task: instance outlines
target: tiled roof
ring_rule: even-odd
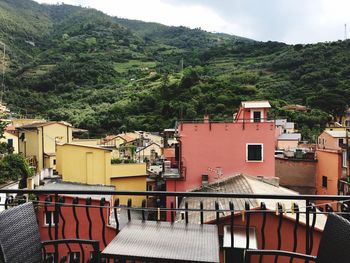
[[[216,192],[240,194],[260,194],[283,195],[299,195],[298,193],[283,187],[274,185],[256,177],[253,177],[240,174],[239,175],[235,175],[220,181],[209,184],[209,186],[196,190],[202,192]],[[212,198],[188,197],[181,200],[180,208],[184,209],[185,205],[187,201],[189,209],[199,209],[200,202],[203,202],[204,209],[215,209],[215,201],[219,202],[220,209],[229,210],[229,202],[232,201],[235,209],[235,213],[239,213],[243,210],[245,210],[245,202],[249,202],[250,209],[259,208],[261,203],[264,202],[268,210],[276,211],[276,203],[278,202],[285,206],[289,210],[292,203],[296,203],[300,207],[300,211],[305,211],[305,201],[293,200],[261,199],[228,198]],[[188,215],[190,223],[200,223],[200,213],[196,211],[190,211]],[[317,215],[316,228],[323,229],[327,218],[323,215]],[[204,213],[204,222],[209,222],[216,219],[216,213],[209,211]],[[230,211],[220,213],[220,217],[225,217],[230,216]],[[305,214],[301,213],[300,216],[300,222],[306,222]],[[296,216],[291,214],[286,214],[286,217],[292,219]],[[177,222],[182,220],[179,214],[177,216]]]

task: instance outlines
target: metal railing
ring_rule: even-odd
[[[289,214],[295,215],[293,227],[293,252],[296,252],[299,242],[305,243],[304,253],[310,255],[314,250],[314,233],[317,218],[332,212],[336,212],[348,219],[350,218],[350,209],[348,205],[350,201],[350,196],[283,195],[255,194],[243,194],[212,192],[160,192],[103,191],[85,190],[76,191],[70,190],[22,190],[0,189],[0,195],[6,199],[0,201],[6,210],[29,200],[35,204],[38,213],[46,214],[45,221],[48,225],[40,228],[49,240],[64,238],[82,238],[92,240],[99,240],[102,248],[106,246],[112,237],[118,234],[121,227],[121,210],[125,211],[125,222],[135,219],[144,220],[167,220],[173,222],[188,224],[190,215],[197,213],[199,217],[198,222],[202,224],[206,223],[223,225],[223,217],[219,216],[225,213],[227,223],[230,227],[230,247],[234,248],[235,231],[238,213],[244,219],[241,223],[245,229],[246,239],[246,248],[250,247],[250,239],[249,230],[252,225],[251,217],[258,215],[262,225],[257,231],[260,235],[259,249],[272,249],[266,245],[272,230],[277,237],[276,249],[281,249],[285,241],[282,235],[282,229],[285,225],[283,218]],[[133,206],[131,197],[125,205],[121,205],[119,200],[120,196],[147,196],[139,207]],[[264,200],[270,203],[275,201],[276,209],[268,209],[265,202],[261,202],[258,207],[251,207],[249,200]],[[271,214],[277,217],[277,226],[275,230],[267,229],[266,225]],[[189,207],[188,203],[186,198],[201,198],[197,207]],[[207,198],[215,198],[214,207],[204,207],[203,202]],[[239,199],[244,201],[244,209],[235,207],[234,201]],[[213,221],[207,222],[204,215],[208,213],[216,214]],[[229,199],[229,207],[220,206],[219,199]],[[88,258],[84,253],[84,248],[80,246],[82,258],[78,261],[86,262]],[[183,206],[175,206],[176,202],[172,198],[183,199]],[[114,202],[110,202],[104,197],[97,199],[93,196],[111,196]],[[300,236],[297,230],[305,226],[305,236]],[[294,202],[290,208],[285,207],[283,200]],[[58,262],[59,255],[55,252],[55,262]],[[136,212],[139,217],[134,218]],[[109,262],[107,258],[102,260]],[[305,219],[302,223],[301,217]],[[165,201],[170,198],[170,202]],[[156,200],[152,204],[151,200]],[[179,217],[180,213],[184,217]],[[259,261],[262,262],[262,256]]]

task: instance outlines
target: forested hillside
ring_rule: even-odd
[[[0,59],[0,68],[6,67],[4,99],[13,112],[32,114],[55,120],[66,120],[78,127],[90,129],[95,135],[137,129],[157,131],[167,127],[174,127],[177,120],[201,118],[207,112],[215,120],[231,118],[241,100],[268,99],[274,107],[271,116],[288,117],[299,123],[305,139],[312,139],[331,116],[343,116],[346,105],[350,105],[350,41],[308,45],[289,45],[273,42],[264,43],[229,35],[208,33],[199,29],[190,29],[183,27],[170,27],[159,24],[110,17],[96,10],[66,5],[41,5],[28,0],[0,0],[0,41],[6,43],[6,63]],[[286,104],[301,104],[309,107],[309,112],[295,112],[282,109]]]

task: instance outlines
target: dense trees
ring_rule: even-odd
[[[14,112],[32,114],[55,120],[66,120],[79,127],[90,129],[91,136],[136,129],[152,130],[157,131],[167,127],[173,127],[179,119],[199,119],[206,113],[216,120],[231,118],[242,100],[268,99],[274,107],[270,117],[286,117],[298,123],[305,139],[313,139],[330,117],[341,117],[350,103],[350,41],[343,41],[310,45],[288,45],[276,42],[258,42],[222,34],[213,34],[197,29],[192,30],[184,27],[169,27],[154,23],[147,23],[109,17],[95,10],[65,5],[46,6],[25,0],[6,1],[0,2],[0,11],[12,19],[8,24],[0,18],[0,35],[11,47],[7,58],[10,66],[6,75],[6,101]],[[301,104],[309,107],[308,113],[289,111],[283,109],[286,104]],[[28,39],[35,40],[35,46],[28,44]]]

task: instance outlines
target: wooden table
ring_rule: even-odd
[[[202,225],[178,223],[133,220],[129,222],[101,253],[106,256],[121,259],[140,260],[156,262],[219,262],[219,249],[218,230],[216,225]]]

